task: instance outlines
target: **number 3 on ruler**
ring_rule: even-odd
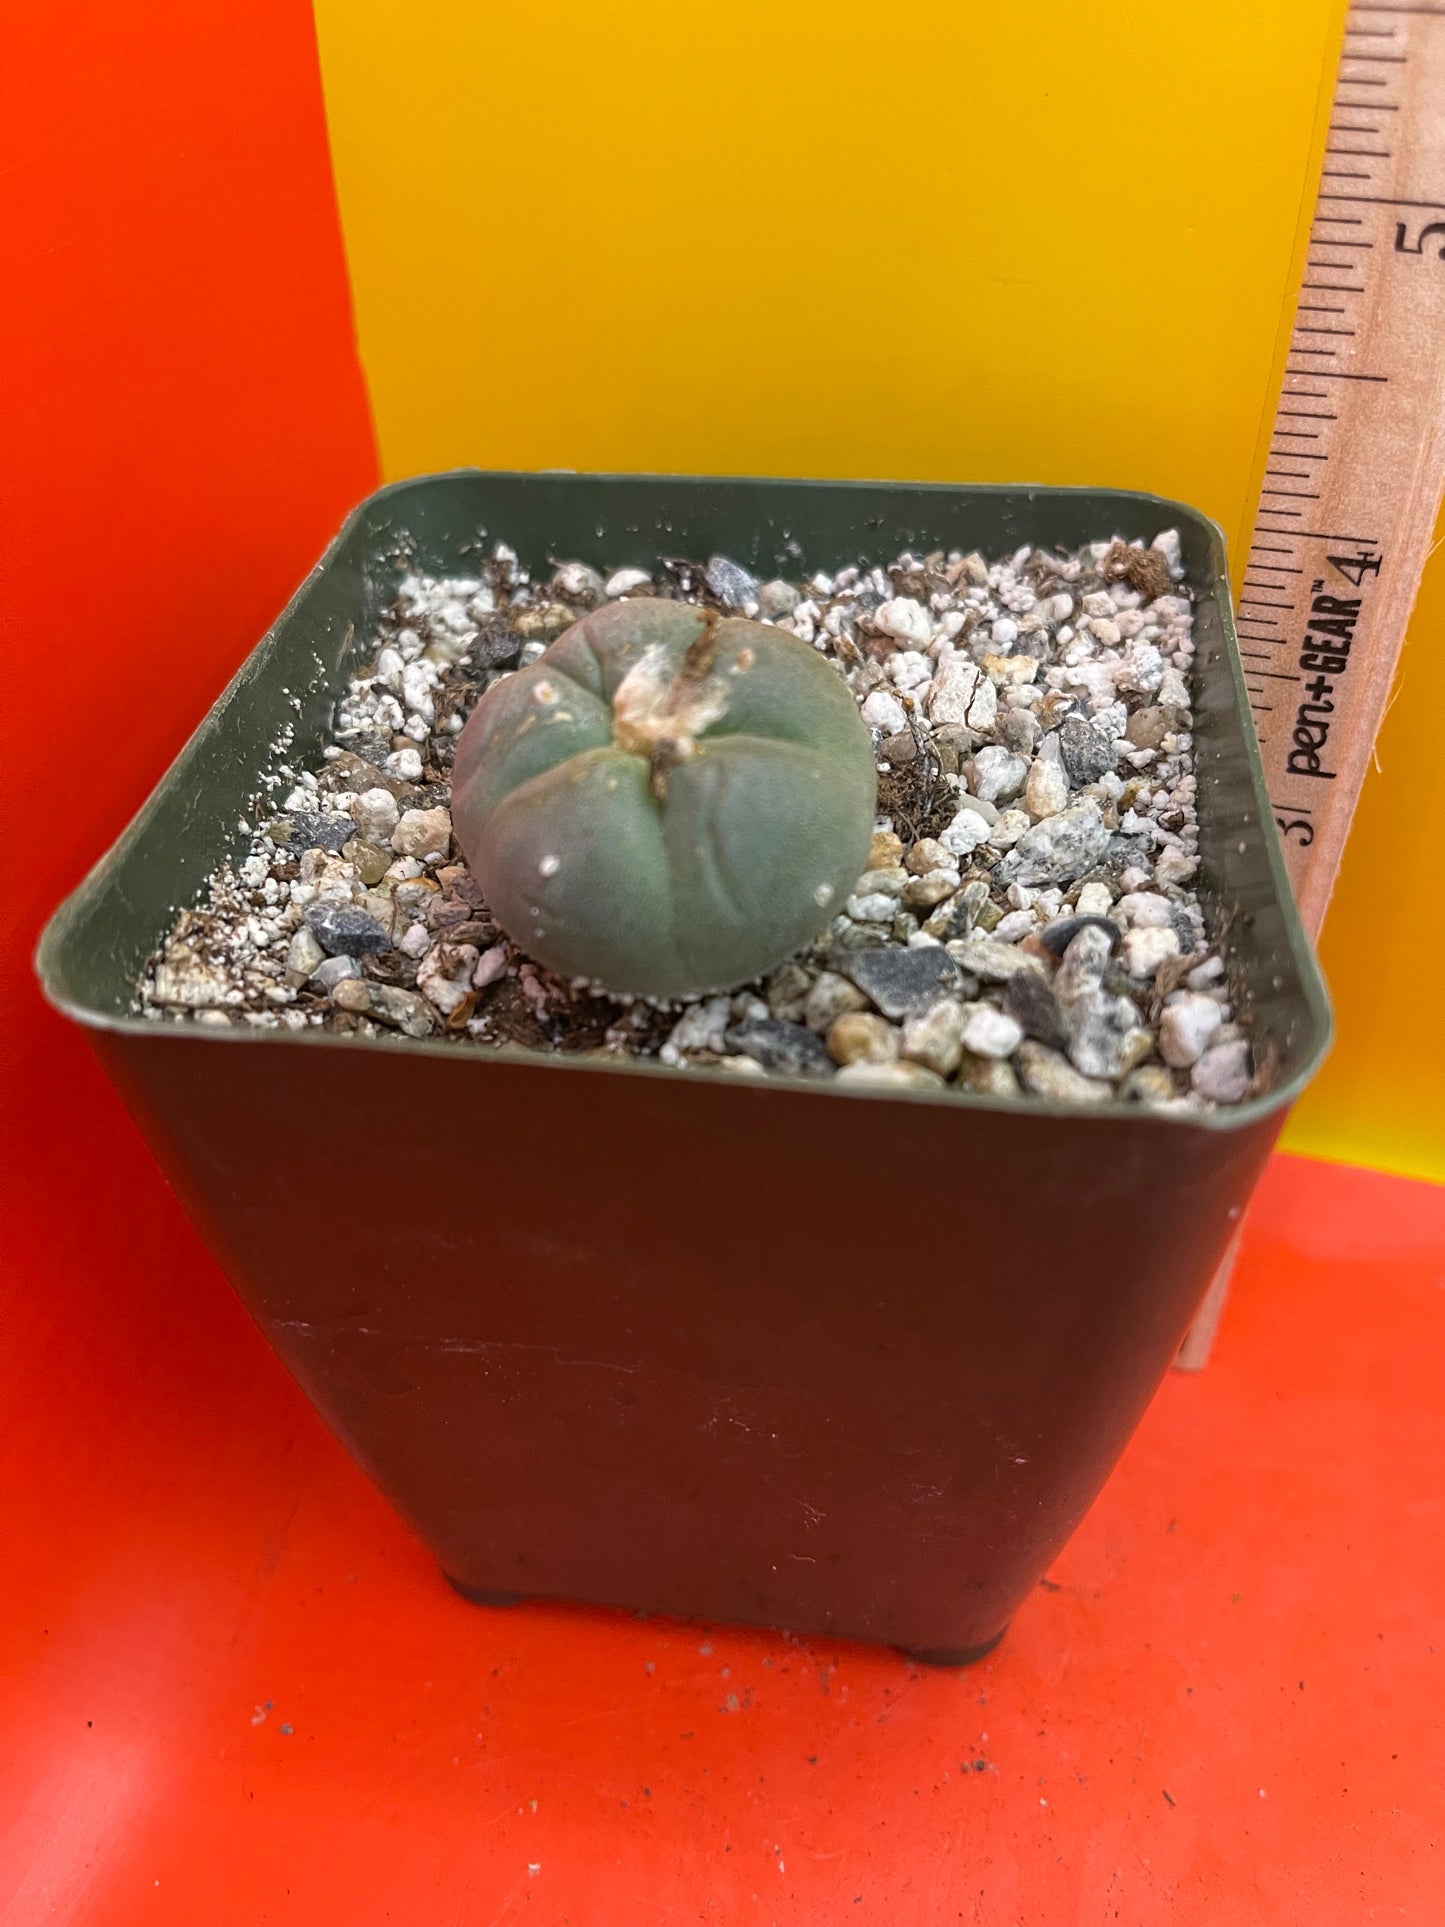
[[[1425,252],[1425,243],[1428,237],[1437,236],[1445,237],[1445,222],[1434,222],[1422,227],[1413,245],[1407,243],[1408,225],[1404,221],[1396,224],[1394,251],[1404,253],[1419,255]],[[1439,257],[1445,260],[1445,243],[1439,248]]]

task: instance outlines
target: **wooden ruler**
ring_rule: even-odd
[[[1273,805],[1303,921],[1316,936],[1324,918],[1426,558],[1445,479],[1445,1],[1392,7],[1361,0],[1349,9],[1305,271],[1236,615],[1240,644]]]
[[[1445,0],[1395,7],[1360,0],[1349,8],[1306,260],[1237,611],[1237,630],[1271,799],[1302,918],[1312,937],[1322,926],[1429,548],[1445,478]],[[1178,1355],[1182,1369],[1199,1369],[1207,1359],[1226,1297],[1236,1238]]]

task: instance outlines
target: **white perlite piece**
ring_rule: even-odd
[[[1099,540],[1070,555],[1023,547],[999,561],[957,551],[767,580],[725,556],[613,569],[565,558],[535,583],[503,542],[467,578],[408,575],[338,697],[334,739],[302,757],[287,732],[239,827],[248,842],[171,931],[140,986],[140,1008],[157,1020],[427,1037],[459,1046],[575,1050],[758,1078],[806,1074],[875,1094],[965,1091],[1001,1102],[1125,1103],[1188,1112],[1242,1101],[1254,1077],[1246,1010],[1237,1022],[1198,898],[1199,850],[1191,709],[1192,607],[1168,531],[1152,550]],[[479,692],[537,657],[571,620],[604,599],[657,593],[753,613],[820,654],[848,686],[875,744],[881,790],[873,853],[850,892],[818,901],[819,938],[761,982],[664,1010],[553,979],[497,928],[473,878],[451,855],[450,770],[457,737]],[[568,850],[539,854],[541,874],[566,882]]]

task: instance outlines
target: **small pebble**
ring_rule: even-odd
[[[862,1061],[880,1063],[892,1061],[899,1055],[899,1032],[882,1018],[871,1012],[848,1012],[836,1019],[827,1035],[827,1051],[840,1066]]]
[[[914,646],[926,648],[932,637],[932,627],[927,613],[917,601],[910,598],[898,597],[885,602],[873,611],[872,623],[879,632]]]
[[[1034,825],[1000,862],[996,875],[1005,883],[1016,880],[1029,885],[1072,882],[1097,864],[1109,848],[1109,835],[1096,802],[1089,800],[1074,804]]]
[[[854,1087],[884,1091],[940,1091],[946,1088],[944,1079],[921,1064],[906,1060],[885,1063],[856,1061],[840,1069],[833,1080],[835,1087]]]
[[[1113,1095],[1112,1085],[1106,1081],[1084,1076],[1061,1054],[1033,1040],[1024,1040],[1014,1059],[1022,1086],[1036,1096],[1065,1104],[1091,1106],[1110,1101]]]
[[[834,1064],[823,1042],[807,1027],[770,1018],[749,1020],[732,1026],[726,1033],[726,1043],[731,1049],[756,1060],[768,1071],[777,1074],[804,1077],[827,1076],[833,1074]]]
[[[1191,1071],[1191,1087],[1200,1096],[1225,1105],[1238,1103],[1247,1095],[1252,1079],[1249,1044],[1245,1038],[1237,1038],[1206,1049]]]
[[[1019,1024],[1012,1018],[988,1005],[975,1005],[968,1016],[962,1035],[963,1046],[977,1056],[1002,1059],[1010,1057],[1022,1042],[1024,1033]]]
[[[473,987],[483,989],[500,980],[506,973],[508,965],[508,946],[504,943],[499,943],[481,952],[473,976]]]
[[[353,833],[352,819],[347,816],[333,816],[307,810],[297,810],[285,818],[290,843],[293,849],[317,848],[338,853]]]
[[[1218,1003],[1206,994],[1195,991],[1177,993],[1167,1002],[1160,1021],[1160,1052],[1166,1064],[1178,1069],[1186,1069],[1197,1063],[1223,1022],[1222,1012]]]
[[[728,558],[714,555],[709,561],[706,570],[707,586],[725,607],[739,613],[755,614],[759,607],[759,583],[747,570]]]
[[[303,925],[291,936],[286,955],[286,981],[298,987],[309,979],[324,959],[324,949],[314,932],[309,926]]]
[[[811,1032],[820,1033],[828,1031],[836,1019],[847,1011],[865,1009],[868,1000],[860,989],[841,975],[826,971],[819,975],[807,995],[802,1019]]]
[[[1131,978],[1152,979],[1166,960],[1180,956],[1180,940],[1173,926],[1163,928],[1146,926],[1131,928],[1122,940],[1121,961],[1124,969]]]
[[[604,586],[604,593],[610,600],[641,591],[651,586],[651,577],[647,571],[636,567],[626,567],[617,570],[608,577]]]
[[[336,984],[332,990],[332,1002],[340,1009],[363,1015],[415,1039],[432,1035],[434,1027],[433,1015],[425,999],[416,993],[397,986],[373,982],[360,977],[348,977]]]
[[[325,901],[311,904],[305,912],[305,921],[328,956],[343,954],[352,957],[378,953],[391,947],[390,930],[366,911],[353,905]]]
[[[390,839],[391,846],[398,854],[420,860],[444,860],[450,848],[452,829],[450,812],[443,807],[425,810],[409,809],[402,813]]]
[[[312,972],[310,982],[316,988],[329,994],[340,983],[349,978],[361,977],[360,965],[350,955],[338,954],[324,959]]]
[[[839,967],[883,1014],[896,1020],[919,1014],[934,1002],[940,992],[956,987],[959,981],[959,967],[947,951],[936,945],[917,949],[876,948],[860,951],[839,962]]]
[[[368,790],[353,799],[350,812],[352,820],[362,837],[382,843],[389,843],[400,816],[396,800],[388,789],[377,787]]]
[[[1038,755],[1034,759],[1028,771],[1023,795],[1024,807],[1032,823],[1055,816],[1066,807],[1069,799],[1069,782],[1061,762],[1054,758]]]
[[[1153,1104],[1173,1102],[1178,1094],[1172,1077],[1164,1067],[1156,1064],[1143,1064],[1128,1074],[1120,1087],[1119,1096],[1128,1101]]]
[[[872,728],[889,735],[905,730],[907,716],[902,704],[896,696],[881,689],[870,693],[861,706],[861,714],[864,722]]]
[[[1003,1009],[1027,1036],[1056,1050],[1063,1050],[1068,1040],[1062,1008],[1054,989],[1042,972],[1030,969],[1016,971],[1005,984],[1002,999]]]
[[[901,1055],[907,1059],[919,1063],[945,1079],[958,1069],[963,1053],[963,1033],[967,1018],[964,1007],[951,998],[941,998],[904,1026],[901,1041]]]
[[[1001,942],[992,937],[973,937],[951,942],[948,947],[948,953],[957,965],[986,983],[1005,983],[1017,973],[1025,971],[1037,973],[1045,967],[1037,958],[1012,944]]]
[[[972,807],[966,806],[960,809],[938,839],[953,857],[967,857],[981,845],[989,840],[990,826],[988,820]]]
[[[973,792],[979,799],[997,804],[1005,804],[1013,800],[1023,788],[1030,768],[1023,758],[1000,746],[991,745],[978,751],[974,760]]]

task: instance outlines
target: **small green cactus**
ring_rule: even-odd
[[[877,796],[872,742],[845,682],[810,647],[776,628],[661,599],[637,598],[606,604],[575,623],[534,663],[489,689],[459,737],[453,773],[453,820],[457,839],[501,926],[529,954],[563,976],[587,978],[613,992],[669,999],[732,988],[773,967],[816,936],[865,868]]]

